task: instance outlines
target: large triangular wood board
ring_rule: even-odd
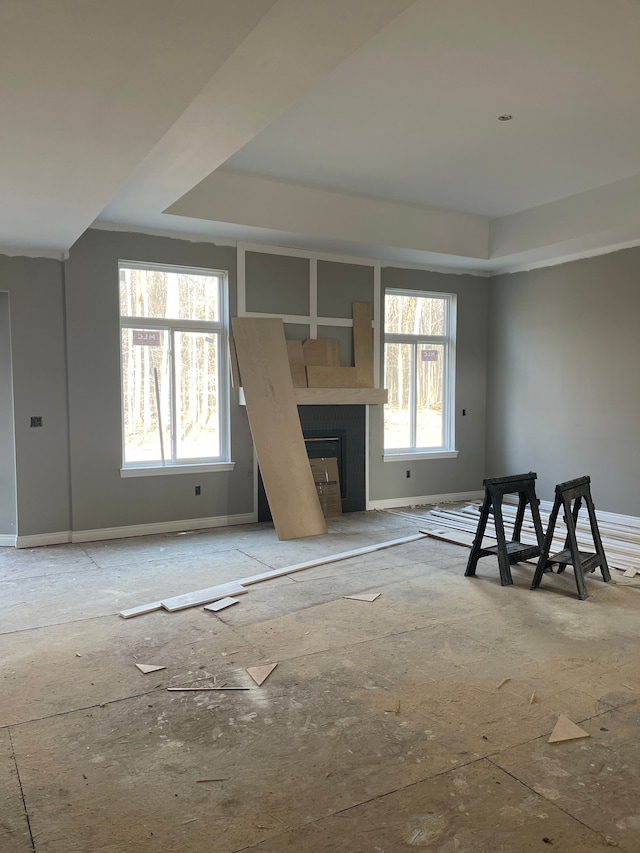
[[[374,383],[373,358],[372,315],[370,302],[354,302],[352,306],[354,362],[358,378],[358,387],[373,387]]]
[[[277,666],[277,662],[273,664],[265,665],[255,667],[247,668],[247,672],[258,686],[262,685]]]
[[[558,720],[549,738],[548,743],[552,743],[580,739],[590,737],[589,733],[582,729],[563,715],[559,715]]]
[[[237,355],[243,382],[247,413],[267,498],[278,537],[282,540],[325,534],[327,529],[314,482],[306,450],[295,399],[282,321],[278,319],[242,317],[232,320]]]

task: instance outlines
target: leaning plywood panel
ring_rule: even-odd
[[[234,318],[232,322],[248,417],[265,489],[276,531],[280,539],[292,539],[327,533],[326,524],[318,498],[306,450],[295,399],[282,321],[278,319],[250,318]]]

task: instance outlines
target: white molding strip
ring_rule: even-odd
[[[596,506],[596,517],[599,522],[604,524],[606,523],[640,529],[640,517],[626,515],[600,510]],[[540,509],[551,512],[553,505],[553,501],[540,500]],[[519,499],[514,495],[505,495],[505,503],[517,505]],[[579,513],[579,520],[589,522],[588,515],[586,508],[582,507]],[[484,493],[482,493],[480,498],[484,497]]]
[[[16,548],[25,548],[68,543],[82,543],[113,539],[162,534],[255,523],[257,519],[257,512],[243,514],[171,521],[146,524],[76,531],[67,531],[45,534],[37,534],[17,537]]]
[[[382,499],[369,501],[369,508],[373,510],[381,510],[390,508],[413,507],[449,502],[465,501],[482,499],[484,496],[484,491],[474,491],[434,495],[412,496],[408,496],[397,498]]]
[[[0,534],[0,547],[16,547],[16,541],[17,537],[12,534]]]
[[[365,266],[372,266],[376,263],[376,259],[350,255],[344,255],[337,253],[318,251],[311,249],[301,249],[269,244],[258,244],[239,240],[236,247],[244,252],[253,252],[263,254],[273,254],[303,258],[314,258],[318,260],[323,260]]]
[[[72,540],[72,531],[61,531],[52,533],[25,535],[26,536],[17,535],[16,540],[15,547],[19,549],[22,548],[29,548],[70,543]]]

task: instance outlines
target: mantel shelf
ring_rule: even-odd
[[[386,403],[388,394],[387,389],[364,388],[293,388],[297,405],[351,405],[382,404]],[[243,389],[239,387],[239,401],[241,405],[245,404]]]

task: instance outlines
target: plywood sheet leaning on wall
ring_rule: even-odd
[[[265,489],[276,531],[280,539],[293,539],[326,533],[327,529],[318,498],[306,450],[295,399],[282,321],[278,319],[250,318],[233,318],[232,323],[237,354],[242,379],[248,417]]]

